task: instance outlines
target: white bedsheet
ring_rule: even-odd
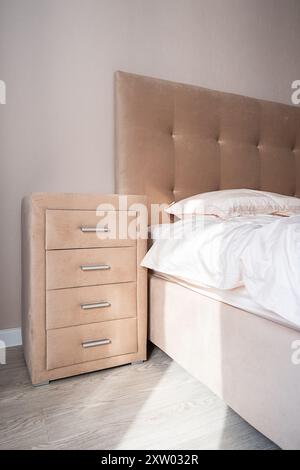
[[[228,290],[220,290],[213,288],[205,287],[199,284],[183,279],[154,271],[153,276],[175,283],[187,288],[207,297],[229,305],[274,322],[287,327],[300,331],[300,324],[299,326],[292,323],[275,313],[266,309],[257,303],[252,299],[244,286]]]
[[[210,216],[204,216],[178,221],[172,227],[164,225],[153,229],[153,237],[156,241],[143,260],[142,265],[159,272],[198,283],[204,286],[224,290],[234,289],[243,285],[255,302],[267,309],[276,313],[292,323],[300,326],[300,215],[287,218],[268,216],[255,216],[234,218],[226,221]]]

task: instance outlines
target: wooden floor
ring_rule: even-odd
[[[53,382],[48,386],[35,388],[31,386],[23,359],[21,348],[10,348],[8,352],[7,365],[0,367],[0,449],[246,449],[276,449],[275,445],[260,434],[245,422],[204,386],[192,377],[157,348],[151,351],[149,361],[141,365],[131,365]]]

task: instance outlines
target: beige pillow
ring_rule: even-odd
[[[300,213],[300,199],[273,193],[255,190],[245,189],[234,189],[232,190],[223,190],[199,194],[172,204],[166,210],[167,213],[175,215],[179,218],[192,215],[214,215],[224,219],[233,217],[263,214],[273,214],[277,213],[283,215],[292,215],[296,213]]]

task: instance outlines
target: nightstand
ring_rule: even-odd
[[[34,385],[44,384],[52,380],[134,362],[146,360],[147,321],[147,271],[139,265],[147,250],[147,240],[138,236],[140,228],[147,226],[146,197],[139,196],[35,193],[25,198],[22,204],[22,330],[25,359]]]

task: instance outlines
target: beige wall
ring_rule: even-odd
[[[0,329],[20,326],[20,201],[24,194],[35,191],[113,192],[113,72],[118,69],[244,94],[251,96],[290,103],[290,82],[300,78],[300,0],[0,0],[0,78],[7,82],[7,105],[0,105],[0,208],[1,232]]]

